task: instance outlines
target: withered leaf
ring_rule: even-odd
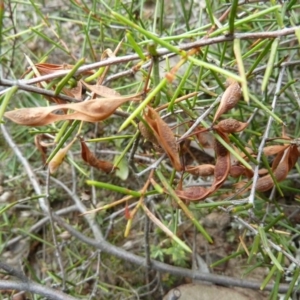
[[[221,99],[219,106],[215,114],[213,121],[213,123],[223,114],[225,113],[234,107],[235,107],[238,102],[241,98],[242,96],[242,92],[238,82],[237,82],[233,80],[228,80],[229,85],[228,86],[222,96]]]
[[[180,160],[178,148],[175,137],[172,131],[167,124],[164,122],[156,111],[149,106],[146,114],[144,114],[144,118],[147,123],[152,130],[155,137],[157,141],[167,154],[170,159],[173,166],[177,171],[182,171],[182,166]]]
[[[91,166],[101,170],[108,174],[112,172],[114,170],[119,168],[116,167],[115,169],[114,166],[111,162],[102,160],[99,160],[89,149],[83,140],[84,139],[80,139],[81,147],[81,155],[83,160]]]
[[[41,126],[50,124],[57,121],[66,120],[79,120],[89,122],[96,122],[101,121],[109,117],[120,106],[126,102],[131,101],[137,101],[141,100],[141,96],[129,96],[125,97],[103,98],[77,103],[69,103],[56,105],[48,107],[43,107],[23,108],[7,112],[4,114],[7,118],[20,125],[33,126]],[[74,113],[57,115],[52,113],[52,111],[70,109],[75,111]]]
[[[38,63],[36,64],[35,65],[36,69],[38,70],[41,75],[46,75],[51,74],[57,71],[64,70],[72,69],[75,66],[67,64],[63,64],[59,65],[60,64],[42,63]],[[93,74],[93,71],[89,70],[90,71],[86,71],[82,74],[90,75]],[[29,68],[29,69],[23,76],[29,72],[30,72],[31,68]]]

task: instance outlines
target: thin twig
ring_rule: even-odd
[[[9,265],[10,264],[7,264],[2,261],[0,261],[0,269],[2,269],[7,272],[8,275],[13,276],[17,278],[23,282],[25,283],[29,282],[29,280],[22,271],[17,270]]]
[[[248,280],[244,280],[227,276],[218,275],[199,272],[184,268],[174,266],[154,260],[151,260],[151,267],[155,270],[161,272],[165,272],[177,276],[192,278],[193,279],[205,281],[226,286],[232,286],[248,288],[253,289],[259,289],[261,285],[261,282],[259,282]],[[54,215],[55,220],[64,228],[77,238],[82,241],[82,242],[101,250],[106,253],[132,263],[136,264],[145,268],[148,267],[146,262],[144,258],[129,252],[128,252],[121,248],[115,246],[104,240],[97,241],[90,238],[84,235],[58,217]],[[280,292],[286,292],[290,286],[286,284],[282,284],[278,287]],[[275,285],[269,284],[264,289],[269,291],[273,289]]]
[[[2,131],[3,136],[7,143],[10,147],[23,166],[33,187],[35,192],[38,196],[43,194],[37,178],[35,173],[33,171],[29,163],[13,140],[6,128],[4,124],[0,124],[0,127]],[[47,215],[49,215],[48,207],[47,206],[44,198],[42,197],[38,199],[41,210]]]
[[[55,228],[52,215],[52,211],[49,200],[49,196],[50,178],[50,170],[48,166],[47,170],[46,183],[46,193],[45,202],[47,206],[49,214],[49,220],[51,231],[53,242],[55,249],[55,253],[61,273],[62,283],[62,288],[63,292],[66,288],[66,285],[65,270],[59,244],[58,243],[55,231]]]

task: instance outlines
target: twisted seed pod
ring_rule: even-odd
[[[183,190],[175,190],[176,193],[180,199],[188,201],[198,201],[203,200],[209,195],[210,191],[210,189],[202,187],[196,186],[190,186],[192,187],[188,187]]]
[[[228,150],[217,140],[215,140],[215,145],[214,147],[216,155],[216,161],[214,175],[214,181],[212,186],[211,189],[212,192],[219,188],[226,179],[229,173],[231,164],[230,159],[230,154]],[[229,141],[228,135],[222,132],[218,132],[219,134],[227,144]]]
[[[236,106],[236,105],[241,98],[242,96],[242,92],[238,82],[234,81],[230,79],[228,82],[229,84],[227,88],[223,94],[221,99],[220,104],[214,117],[213,122],[214,123],[220,116]]]

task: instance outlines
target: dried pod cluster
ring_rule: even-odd
[[[162,119],[157,111],[149,105],[145,110],[143,116],[143,122],[139,123],[138,128],[144,138],[152,143],[156,151],[165,151],[175,171],[186,172],[195,176],[213,176],[211,187],[193,186],[182,188],[182,181],[174,192],[184,201],[201,201],[219,189],[230,175],[235,178],[244,176],[251,180],[254,172],[237,162],[232,164],[230,154],[226,145],[230,144],[229,135],[245,130],[248,124],[231,118],[222,120],[216,123],[224,113],[235,107],[242,96],[242,92],[239,83],[229,78],[226,83],[226,89],[222,96],[221,100],[213,119],[213,124],[210,129],[196,128],[193,134],[196,141],[205,149],[213,149],[215,154],[215,164],[184,165],[181,160],[179,146],[173,132],[167,123]],[[84,92],[83,87],[92,93],[92,100],[73,103],[67,103],[56,97],[47,98],[57,104],[52,106],[44,107],[23,108],[6,112],[5,117],[20,125],[33,126],[41,126],[64,120],[78,120],[86,122],[99,122],[108,118],[123,104],[130,101],[142,101],[142,93],[128,96],[122,96],[114,90],[99,84],[91,85],[82,80],[75,81],[75,85],[62,87],[62,92],[80,101]],[[282,139],[288,142],[283,145],[275,145],[264,147],[265,156],[275,156],[271,168],[272,174],[259,169],[260,177],[256,183],[256,191],[265,192],[274,187],[275,183],[283,181],[296,163],[299,156],[298,146],[294,143],[283,133]],[[87,164],[110,174],[115,168],[111,162],[98,159],[89,149],[83,139],[80,137],[81,151],[81,157]],[[69,150],[77,138],[74,138],[71,142],[57,152],[49,162],[50,173],[54,173],[63,161]],[[70,69],[74,66],[64,65],[36,64],[35,76],[49,74],[58,70]],[[46,163],[46,149],[54,144],[44,142],[45,135],[36,135],[35,140],[36,147],[42,154],[43,163]],[[247,155],[254,155],[250,148]],[[213,130],[214,136],[210,131]]]
[[[174,135],[166,123],[161,119],[156,111],[152,108],[148,107],[147,113],[143,116],[149,127],[148,129],[142,122],[139,126],[141,132],[143,136],[154,144],[159,144],[168,155],[173,166],[178,171],[182,170],[196,176],[213,176],[211,187],[193,186],[182,188],[182,182],[175,191],[178,196],[183,200],[188,201],[201,201],[213,193],[221,187],[229,175],[235,178],[243,176],[252,179],[254,172],[239,163],[232,164],[230,154],[225,145],[230,143],[229,134],[240,132],[246,129],[249,123],[244,123],[231,118],[222,120],[212,126],[212,128],[219,138],[215,139],[209,130],[199,127],[195,129],[194,136],[202,147],[206,149],[213,148],[215,155],[215,164],[206,164],[194,166],[190,165],[186,166],[181,166],[179,158],[179,154]],[[261,170],[258,172],[263,176],[258,179],[256,186],[256,191],[263,192],[270,190],[275,185],[274,180],[280,182],[284,180],[289,172],[296,164],[299,154],[297,146],[291,144],[267,146],[264,150],[265,155],[276,155],[272,164],[272,175]],[[229,79],[227,83],[227,88],[223,95],[219,106],[213,119],[213,124],[223,114],[234,107],[240,99],[242,94],[239,84]],[[247,149],[250,155],[255,155],[251,149]],[[284,134],[282,139],[290,140]],[[244,187],[240,184],[236,186]]]

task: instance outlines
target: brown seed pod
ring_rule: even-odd
[[[223,114],[225,113],[234,107],[235,107],[238,102],[241,98],[242,96],[242,92],[238,82],[235,81],[231,79],[229,80],[228,82],[229,84],[222,96],[219,107],[218,108],[213,120],[213,123]]]
[[[241,176],[246,176],[248,178],[252,178],[253,176],[253,171],[248,169],[241,165],[233,165],[230,167],[230,171],[229,173],[231,177],[236,178],[240,177]]]
[[[215,166],[210,164],[202,164],[204,165],[192,166],[186,166],[185,171],[193,175],[207,177],[205,176],[210,176],[214,174],[214,172]]]
[[[231,118],[220,121],[215,127],[214,125],[214,129],[217,129],[225,133],[232,133],[239,132],[245,129],[248,125],[248,123],[243,123]]]
[[[211,188],[210,188],[212,193],[213,192],[221,186],[226,179],[229,173],[231,164],[230,159],[230,154],[228,150],[217,140],[215,140],[215,146],[214,146],[216,157],[216,161],[214,173],[214,181]],[[218,133],[223,139],[226,143],[229,143],[229,139],[227,134],[222,132],[218,132]]]
[[[210,189],[202,187],[196,186],[190,186],[192,187],[188,187],[183,190],[175,190],[176,193],[180,199],[188,201],[198,201],[203,200],[209,195],[210,191]]]
[[[139,122],[138,127],[140,131],[142,136],[147,140],[156,145],[160,145],[159,144],[155,136],[151,130],[142,122]]]
[[[263,177],[258,179],[258,180],[255,187],[256,191],[263,192],[270,190],[274,185],[274,183],[272,177],[269,175],[267,175]]]

